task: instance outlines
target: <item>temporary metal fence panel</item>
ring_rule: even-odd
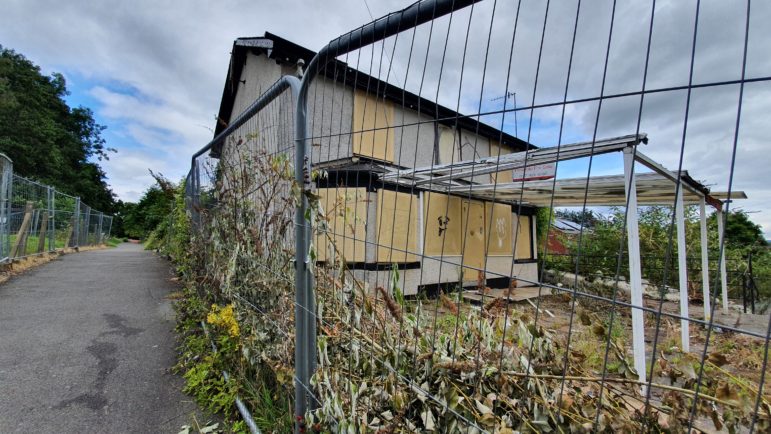
[[[9,235],[10,227],[10,198],[12,190],[13,168],[12,162],[5,154],[0,154],[0,263],[6,262],[10,255],[10,251],[11,247],[10,243],[11,239]]]
[[[51,250],[50,239],[50,232],[53,221],[51,217],[53,214],[51,205],[50,188],[42,184],[13,174],[13,184],[10,199],[10,215],[9,236],[11,240],[11,257],[19,258],[42,253]]]
[[[105,242],[105,241],[110,239],[112,232],[113,216],[109,215],[103,215],[103,221],[100,229],[101,235],[100,244]]]
[[[13,174],[12,163],[4,156],[0,154],[0,168],[3,172],[0,176],[0,254],[3,262],[50,252],[63,248],[103,244],[109,236],[112,223],[112,216],[105,216],[102,212],[92,211],[90,207],[81,203],[79,198],[65,194],[48,185]]]
[[[748,95],[767,100],[771,67],[750,49],[771,37],[767,28],[751,20],[749,1],[740,7],[713,2],[681,3],[664,13],[653,3],[449,1],[421,1],[333,40],[308,63],[296,101],[296,116],[275,106],[277,84],[194,158],[186,183],[187,207],[206,248],[202,262],[217,296],[257,313],[259,333],[293,335],[274,308],[294,309],[294,366],[296,431],[308,423],[334,431],[427,431],[450,432],[576,431],[768,431],[770,400],[765,391],[771,316],[739,316],[740,305],[728,301],[727,259],[740,254],[724,237],[725,222],[755,175],[743,172],[743,150],[761,146],[757,134],[739,135],[744,126],[762,124],[766,111],[746,102]],[[288,226],[291,217],[275,198],[296,198],[293,286],[276,293],[257,277],[288,280],[286,267],[263,259],[288,255],[263,250],[266,244],[290,248],[290,233],[263,231],[247,242],[241,238],[275,218]],[[574,234],[554,234],[553,216],[569,209],[603,214],[597,223],[579,222]],[[295,161],[293,186],[275,170],[287,161]],[[277,195],[259,196],[261,187],[276,185]],[[263,351],[279,351],[283,341],[264,343]],[[601,274],[588,258],[606,257]],[[709,163],[703,157],[703,144],[710,143]],[[698,257],[698,266],[688,265],[687,254]],[[554,253],[571,255],[568,261],[555,260]],[[307,159],[292,153],[307,148]]]
[[[303,269],[308,266],[303,233],[304,212],[295,203],[306,199],[293,187],[305,174],[294,169],[305,157],[295,146],[295,114],[299,79],[286,75],[271,86],[250,105],[234,109],[243,110],[222,133],[193,156],[186,182],[186,206],[192,221],[193,239],[201,247],[195,251],[203,280],[217,283],[211,295],[216,299],[235,304],[251,313],[248,320],[257,328],[272,331],[262,335],[260,347],[283,346],[297,334],[297,342],[309,342],[301,314],[295,315],[297,328],[293,326],[287,311],[298,311],[306,302],[306,294],[292,288],[295,272],[308,274]],[[296,393],[301,393],[308,383],[308,377],[300,374],[308,370],[303,368],[295,375]],[[297,346],[295,359],[305,363],[309,349],[304,346]],[[247,288],[238,283],[253,282]],[[272,351],[264,357],[278,357]],[[303,247],[297,249],[294,243],[300,243]],[[299,227],[300,237],[294,232]]]
[[[763,115],[742,105],[750,40],[750,9],[684,4],[671,13],[691,23],[690,40],[676,37],[669,19],[653,6],[606,3],[457,2],[421,2],[332,41],[310,64],[305,80],[312,162],[326,174],[314,184],[320,200],[315,294],[327,314],[316,318],[320,336],[328,344],[316,377],[324,378],[342,367],[357,373],[335,384],[317,383],[311,421],[349,428],[402,410],[402,420],[382,420],[371,428],[479,431],[559,429],[624,430],[721,428],[726,423],[753,430],[760,419],[768,427],[763,388],[767,367],[768,317],[742,327],[718,294],[725,293],[725,247],[714,226],[692,253],[715,270],[689,274],[686,259],[687,228],[698,227],[698,211],[684,209],[682,190],[723,213],[742,197],[746,178],[735,175],[740,120]],[[569,207],[583,211],[622,203],[610,225],[615,234],[594,233],[584,224],[567,244],[578,260],[561,269],[547,269],[551,208]],[[738,418],[732,405],[712,407],[725,378],[712,359],[734,340],[720,333],[730,329],[753,349],[759,370],[727,387],[744,387],[751,404]],[[720,74],[704,69],[707,52],[695,43],[728,14],[733,36],[720,53],[734,65]],[[334,291],[365,294],[347,304],[360,307],[362,319],[334,321]],[[616,257],[608,274],[597,277],[581,257],[596,252],[601,241],[606,254]],[[717,136],[688,130],[711,116],[720,118],[721,137],[733,138],[718,145]],[[666,388],[682,357],[691,360],[694,376],[676,381],[677,393]],[[714,142],[719,163],[704,171],[697,142]],[[383,387],[391,397],[408,395],[417,405],[403,410],[374,396]],[[618,186],[594,187],[597,175],[620,174]],[[682,62],[664,67],[661,54],[682,50]],[[648,190],[645,171],[657,172],[663,182]],[[685,167],[717,187],[708,189],[691,178]],[[631,138],[613,150],[604,145],[622,135]],[[754,71],[762,82],[771,75],[756,62]],[[718,106],[697,105],[703,98],[723,98]],[[328,407],[339,398],[350,404],[341,409]],[[756,25],[756,42],[769,34]],[[741,371],[741,360],[735,359],[731,376]],[[717,279],[707,291],[703,275]],[[721,419],[713,425],[704,421],[710,414]],[[355,391],[365,382],[370,393]]]
[[[73,247],[77,246],[78,239],[77,234],[77,212],[78,198],[55,190],[54,195],[54,213],[55,217],[54,224],[54,234],[55,244],[57,248]]]

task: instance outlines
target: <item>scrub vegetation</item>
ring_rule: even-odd
[[[618,271],[623,278],[628,278],[628,265],[625,250],[620,250],[625,244],[624,222],[625,214],[623,209],[613,207],[608,215],[599,215],[588,210],[583,212],[558,211],[555,215],[584,225],[584,235],[556,235],[569,252],[568,256],[542,252],[543,242],[539,242],[540,256],[546,258],[546,269],[594,277],[613,278]],[[771,251],[763,235],[761,227],[750,220],[750,216],[741,209],[727,213],[725,232],[724,254],[726,259],[729,295],[733,299],[742,299],[743,279],[749,277],[749,264],[752,257],[752,275],[757,286],[759,313],[765,312],[771,300]],[[640,247],[642,262],[642,275],[649,283],[659,286],[677,286],[678,275],[677,246],[671,207],[650,206],[640,208],[639,217]],[[687,261],[691,298],[701,299],[701,253],[699,216],[695,207],[686,207],[685,218]],[[719,268],[717,260],[720,253],[716,216],[714,212],[707,219],[711,293],[719,295]]]
[[[580,304],[573,324],[569,352],[565,319],[570,316],[571,299],[562,295],[547,295],[545,303],[557,319],[536,318],[531,307],[494,300],[478,305],[463,304],[453,290],[432,298],[405,299],[399,288],[368,290],[354,277],[339,253],[335,260],[315,269],[318,337],[318,364],[310,387],[319,404],[302,419],[308,432],[474,432],[480,429],[501,433],[526,432],[678,432],[687,428],[700,364],[696,356],[680,352],[675,344],[677,329],[671,326],[656,357],[648,410],[630,359],[628,318],[618,315],[613,323],[603,307]],[[214,190],[201,192],[197,230],[185,210],[184,185],[175,186],[171,217],[163,220],[149,237],[148,245],[173,258],[185,287],[177,302],[181,346],[178,369],[187,380],[186,391],[211,410],[223,413],[232,431],[244,430],[233,403],[237,395],[243,400],[264,432],[290,432],[294,421],[292,414],[294,343],[293,209],[301,193],[295,184],[288,157],[260,154],[214,170]],[[743,341],[713,334],[696,407],[695,430],[741,432],[752,420],[765,347],[754,339]],[[306,192],[312,207],[306,218],[323,234],[330,216],[350,212],[344,207],[320,210],[316,196]],[[769,429],[769,396],[761,398],[755,430]],[[693,330],[695,343],[704,332]],[[394,269],[392,282],[399,282],[398,270]],[[736,357],[737,345],[742,347],[742,357]],[[222,376],[223,369],[231,375],[227,382]]]

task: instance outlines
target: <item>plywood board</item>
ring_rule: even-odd
[[[474,267],[471,269],[464,269],[464,280],[476,280],[478,273],[478,269],[484,269],[485,257],[484,251],[485,247],[485,207],[482,202],[470,200],[462,200],[462,224],[464,236],[463,239],[463,263],[464,267]]]
[[[447,164],[461,161],[461,155],[459,137],[456,130],[452,128],[441,126],[439,129],[439,164]]]
[[[317,260],[322,261],[332,260],[333,249],[329,241],[329,236],[333,239],[335,245],[347,262],[364,262],[366,249],[367,195],[366,188],[341,188],[321,188],[317,190],[317,194],[327,222],[329,234],[316,234]]]
[[[531,222],[532,218],[529,216],[519,216],[517,221],[519,222],[516,226],[516,234],[515,236],[516,240],[515,259],[533,259],[532,254],[532,235]]]
[[[513,251],[512,220],[512,213],[511,206],[506,204],[493,203],[487,202],[485,205],[485,223],[487,227],[487,250],[488,256],[511,256]]]
[[[418,257],[410,252],[417,252],[418,224],[418,204],[416,195],[380,189],[377,193],[377,261],[383,263],[400,263],[417,261]]]
[[[394,161],[394,139],[395,133],[392,128],[394,117],[394,106],[389,102],[375,97],[357,89],[354,93],[354,101],[352,125],[353,136],[352,145],[353,154],[390,162]]]
[[[433,192],[425,192],[423,198],[424,246],[424,254],[430,256],[461,256],[462,226],[461,198]]]

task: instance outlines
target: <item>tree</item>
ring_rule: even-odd
[[[56,72],[49,77],[42,74],[39,68],[20,54],[0,46],[0,151],[13,160],[15,173],[55,186],[58,190],[77,196],[92,207],[109,212],[115,211],[115,197],[105,180],[105,174],[98,163],[116,150],[107,147],[101,133],[106,128],[95,121],[91,109],[84,107],[70,108],[63,98],[68,94],[64,77]]]
[[[766,246],[766,241],[761,227],[750,220],[748,215],[744,210],[729,211],[726,219],[725,230],[725,235],[726,243],[733,248],[756,250],[760,247]]]
[[[152,186],[146,190],[138,203],[124,203],[121,212],[123,228],[126,235],[132,238],[144,238],[169,216],[174,206],[174,198],[178,187],[172,182],[166,179],[163,175],[150,172],[155,179],[157,184]]]

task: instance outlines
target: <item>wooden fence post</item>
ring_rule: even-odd
[[[19,247],[23,245],[26,246],[26,242],[27,234],[32,216],[33,208],[33,202],[29,201],[26,204],[25,211],[22,223],[19,230],[11,252],[10,257],[13,258],[17,257],[19,251]],[[24,254],[27,252],[21,252]]]
[[[46,239],[47,239],[48,225],[49,216],[47,211],[44,211],[42,215],[39,233],[38,243],[37,250],[38,253],[42,253],[44,251]]]
[[[72,243],[73,239],[76,235],[76,220],[77,216],[73,215],[70,225],[68,233],[68,237],[65,244],[65,249],[71,247],[72,247]]]

